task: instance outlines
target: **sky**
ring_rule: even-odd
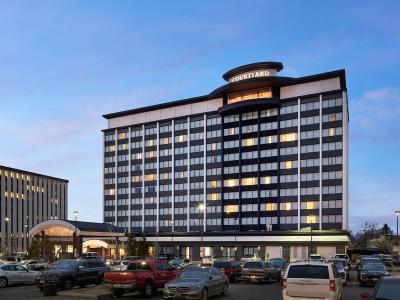
[[[298,77],[345,68],[346,73],[350,113],[350,228],[356,231],[364,221],[387,222],[395,228],[394,210],[400,209],[400,164],[398,152],[400,148],[400,1],[130,1],[73,0],[45,1],[0,1],[0,164],[69,179],[69,219],[75,210],[79,211],[79,220],[102,221],[102,131],[107,125],[103,114],[207,94],[224,83],[221,75],[229,69],[245,64],[261,61],[281,61],[285,66],[279,75]]]

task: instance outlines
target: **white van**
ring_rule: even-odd
[[[304,262],[300,262],[290,263],[287,268],[283,282],[283,290],[282,295],[284,300],[298,300],[303,298],[310,299],[342,300],[342,281],[339,275],[337,268],[334,264],[330,263],[315,261],[306,261]]]

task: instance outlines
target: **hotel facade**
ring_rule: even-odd
[[[279,76],[283,66],[281,62],[261,62],[233,68],[222,76],[228,82],[207,95],[104,115],[108,122],[107,128],[103,130],[104,162],[104,221],[140,235],[144,233],[150,241],[154,242],[159,252],[170,252],[196,259],[208,255],[232,258],[254,253],[264,258],[278,256],[293,260],[317,252],[327,256],[337,253],[343,253],[348,242],[348,104],[344,69],[296,78]]]
[[[29,246],[30,240],[28,234],[31,228],[44,221],[49,220],[64,219],[67,217],[68,205],[68,181],[66,180],[26,171],[4,166],[0,166],[0,214],[1,218],[0,223],[0,248],[2,253],[13,254],[26,251]]]

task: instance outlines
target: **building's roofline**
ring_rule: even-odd
[[[0,165],[0,169],[3,169],[9,171],[18,172],[23,173],[28,175],[44,177],[45,178],[57,180],[62,181],[68,183],[69,181],[65,179],[60,178],[46,175],[29,171],[24,170],[10,167],[2,165]]]
[[[109,119],[126,116],[128,115],[141,113],[160,109],[169,108],[175,106],[190,104],[205,101],[210,100],[207,94],[203,96],[193,97],[164,103],[127,110],[103,115],[104,119]],[[345,70],[343,69],[336,70],[312,75],[295,78],[292,79],[296,82],[295,83],[282,85],[283,86],[288,86],[303,83],[321,80],[333,78],[340,77],[341,87],[342,90],[346,90]],[[229,84],[225,85],[228,86]]]
[[[222,75],[223,79],[227,81],[236,75],[249,71],[264,69],[274,69],[279,72],[283,69],[283,64],[280,62],[256,62],[258,63],[253,63],[240,66],[235,68],[228,71]]]

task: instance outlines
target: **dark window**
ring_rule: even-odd
[[[132,271],[132,270],[136,270],[137,268],[137,264],[135,263],[130,263],[127,268],[127,270]]]
[[[398,281],[395,281],[391,282],[382,282],[378,287],[376,294],[376,299],[397,299],[398,295],[400,295],[400,282]]]
[[[156,262],[155,264],[156,266],[156,270],[159,271],[163,271],[164,269],[161,263],[160,262]]]
[[[305,265],[295,265],[289,267],[289,270],[287,278],[310,278],[325,279],[329,279],[329,270],[327,266]]]
[[[214,262],[213,266],[219,269],[224,268],[230,268],[232,267],[230,262],[216,261],[218,262]]]
[[[7,266],[3,266],[2,269],[2,270],[7,271],[16,271],[16,269],[14,265],[5,265]]]
[[[263,264],[260,262],[246,262],[244,266],[244,268],[255,269],[261,269],[263,268]]]

